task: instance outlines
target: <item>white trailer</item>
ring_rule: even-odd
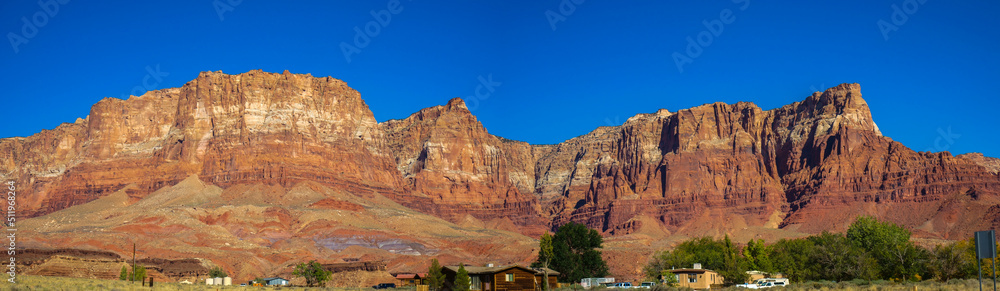
[[[599,286],[604,285],[615,283],[615,278],[583,278],[580,283],[582,287],[588,289]]]

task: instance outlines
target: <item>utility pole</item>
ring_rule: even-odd
[[[134,285],[134,280],[136,272],[136,260],[135,262],[136,245],[134,241],[133,243],[133,251],[132,270],[132,276],[130,276],[130,283],[131,281]]]

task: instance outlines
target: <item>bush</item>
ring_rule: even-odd
[[[330,280],[332,272],[324,269],[319,263],[313,260],[308,263],[301,263],[297,265],[293,273],[296,276],[303,277],[306,281],[308,286],[312,287],[318,285],[320,285],[329,280]]]
[[[215,278],[217,277],[221,278],[228,277],[228,274],[220,267],[216,266],[211,269],[209,273],[209,277],[211,278]]]

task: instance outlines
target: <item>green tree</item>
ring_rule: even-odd
[[[780,272],[795,282],[802,282],[808,280],[813,280],[817,274],[816,268],[810,261],[810,257],[815,251],[815,245],[812,241],[803,238],[790,240],[784,239],[780,240],[770,247],[771,255],[775,271]]]
[[[211,269],[209,273],[209,277],[211,278],[215,278],[217,277],[221,278],[228,277],[228,274],[220,267],[216,266]]]
[[[807,239],[813,242],[815,247],[810,255],[810,262],[819,270],[812,279],[819,280],[845,281],[855,279],[862,279],[871,280],[878,277],[877,262],[863,249],[855,245],[843,235],[824,232],[822,234],[812,236]]]
[[[142,282],[147,276],[146,272],[146,268],[140,265],[135,267],[135,272],[132,277],[135,281],[139,281]]]
[[[667,270],[683,268],[691,268],[696,263],[701,263],[703,268],[718,271],[724,278],[727,285],[743,282],[748,278],[745,259],[740,255],[742,250],[733,244],[727,235],[723,240],[715,240],[710,237],[703,237],[684,241],[672,250],[658,253],[644,268],[647,278],[652,280],[661,279],[667,280],[674,279],[672,273],[668,274]]]
[[[976,258],[974,250],[974,244],[967,240],[944,245],[939,245],[934,247],[931,252],[931,258],[928,262],[928,269],[930,273],[935,278],[941,281],[947,281],[953,279],[960,279],[977,277],[976,264]]]
[[[744,282],[748,280],[749,276],[744,268],[743,258],[739,255],[741,252],[732,242],[727,234],[722,241],[724,248],[724,264],[722,268],[718,270],[719,274],[723,276],[726,285],[731,285]]]
[[[452,290],[457,291],[466,291],[470,290],[471,284],[471,280],[469,276],[468,272],[464,267],[464,265],[460,264],[458,269],[456,273],[456,276]]]
[[[439,290],[443,287],[445,279],[445,275],[442,271],[442,268],[437,259],[436,258],[431,260],[431,265],[428,272],[428,280],[429,288],[435,291]]]
[[[671,251],[663,251],[654,256],[644,269],[647,276],[650,279],[666,278],[664,271],[667,270],[693,267],[693,263],[701,263],[705,269],[720,270],[724,268],[725,264],[726,245],[721,241],[712,239],[711,237],[702,237],[682,242]]]
[[[332,272],[324,269],[321,264],[313,260],[308,263],[301,263],[297,265],[293,273],[296,276],[303,277],[306,281],[308,286],[312,287],[313,286],[320,285],[329,280]]]
[[[127,267],[123,265],[119,276],[119,279],[123,281],[128,280],[128,274]]]
[[[928,256],[927,252],[909,241],[911,234],[909,230],[890,222],[881,222],[871,216],[862,216],[852,223],[846,234],[847,238],[870,254],[880,266],[880,274],[882,278],[910,280],[926,270],[925,263]]]
[[[765,245],[764,240],[755,240],[751,239],[747,244],[743,251],[743,256],[746,260],[746,269],[764,272],[773,272],[774,268],[770,256],[771,252],[769,246]]]
[[[551,264],[553,269],[560,271],[560,280],[564,282],[579,282],[581,278],[598,277],[605,277],[608,273],[608,267],[601,257],[601,253],[598,249],[602,247],[603,239],[598,232],[578,223],[571,222],[560,227],[552,238],[553,253]]]
[[[668,271],[664,270],[665,271],[661,271],[661,276],[663,284],[670,287],[677,287],[679,282],[678,281],[678,276]],[[658,280],[654,280],[652,281],[656,281]]]
[[[553,241],[553,237],[547,233],[543,233],[541,237],[539,243],[539,247],[538,260],[536,261],[537,265],[543,268],[543,281],[542,279],[543,290],[548,291],[549,289],[549,282],[548,269],[550,266],[551,260],[554,255]]]

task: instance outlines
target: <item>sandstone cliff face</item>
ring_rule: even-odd
[[[207,72],[182,87],[155,91],[127,100],[108,98],[96,104],[87,119],[26,138],[11,138],[0,141],[0,154],[5,157],[0,172],[19,183],[26,201],[24,210],[28,216],[40,215],[96,199],[132,184],[138,185],[128,193],[136,199],[167,185],[173,185],[193,173],[212,184],[225,187],[238,184],[270,184],[288,186],[303,180],[316,181],[359,192],[396,192],[401,185],[389,152],[384,150],[384,140],[377,123],[358,93],[339,80],[292,74],[277,74],[252,71],[238,76]]]
[[[412,207],[437,214],[455,221],[460,220],[467,214],[485,220],[506,219],[523,226],[541,226],[537,198],[533,195],[535,182],[532,149],[527,143],[503,139],[489,134],[469,111],[461,99],[456,98],[443,105],[424,109],[403,120],[392,120],[382,123],[389,147],[395,156],[396,165],[410,195],[414,202],[425,196],[429,203],[411,203]]]
[[[986,157],[981,153],[969,153],[967,154],[959,155],[956,157],[964,158],[969,160],[985,168],[989,171],[995,174],[1000,173],[1000,159],[991,157]]]
[[[697,218],[707,213],[729,221],[735,213],[740,224],[773,228],[781,227],[809,233],[844,229],[856,215],[873,215],[912,227],[920,227],[926,235],[955,238],[986,224],[976,221],[956,223],[955,219],[937,219],[944,205],[959,193],[978,197],[961,203],[981,218],[996,201],[1000,182],[997,175],[973,160],[953,157],[947,153],[917,153],[882,135],[875,123],[857,84],[845,84],[811,96],[806,100],[765,112],[751,103],[703,105],[671,114],[664,112],[633,117],[621,126],[599,129],[587,135],[564,142],[538,162],[541,198],[555,201],[548,208],[557,226],[566,221],[577,221],[613,234],[628,233],[636,229],[637,217],[653,217],[673,232],[707,220]]]
[[[634,116],[620,126],[604,127],[556,145],[533,145],[492,136],[458,98],[420,111],[404,119],[377,123],[358,92],[337,79],[254,71],[237,75],[207,72],[182,87],[160,90],[126,100],[108,98],[94,105],[88,118],[28,137],[0,139],[0,178],[16,180],[22,190],[22,213],[33,217],[90,201],[123,189],[133,201],[194,174],[205,183],[240,192],[261,185],[286,189],[302,182],[313,182],[374,199],[377,194],[414,209],[453,221],[481,220],[491,225],[514,225],[531,235],[576,220],[615,237],[654,227],[660,235],[699,234],[695,229],[716,228],[722,233],[750,227],[792,230],[805,233],[843,229],[856,215],[875,215],[917,229],[921,236],[953,238],[991,223],[964,219],[959,210],[980,218],[1000,211],[998,160],[974,155],[952,156],[948,153],[917,153],[881,134],[857,84],[843,84],[781,108],[763,110],[751,103],[709,104],[673,112],[665,110]]]

